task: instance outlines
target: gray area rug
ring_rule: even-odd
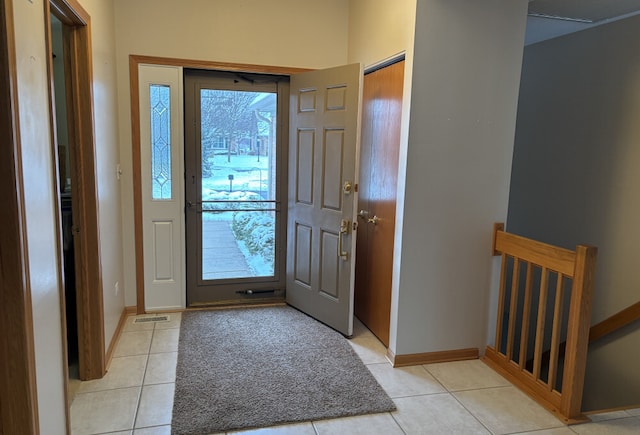
[[[188,311],[183,313],[180,334],[172,424],[172,434],[207,434],[237,429],[263,427],[287,423],[391,411],[395,409],[394,404],[353,350],[345,338],[340,334],[291,307],[278,306],[261,308],[246,308],[215,311]]]

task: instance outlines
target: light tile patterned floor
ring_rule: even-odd
[[[354,337],[349,342],[396,404],[397,412],[319,421],[229,433],[249,435],[313,435],[336,434],[344,435],[445,434],[462,434],[609,435],[640,434],[640,409],[594,415],[591,423],[567,427],[479,360],[433,364],[393,369],[385,359],[385,347],[357,321]],[[79,383],[71,409],[73,435],[114,434],[139,435],[169,435],[170,431],[180,319],[180,313],[171,313],[169,322],[134,324],[130,317],[116,347],[109,371],[103,379]]]

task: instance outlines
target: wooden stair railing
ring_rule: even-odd
[[[502,224],[495,224],[494,229],[494,255],[502,255],[495,346],[487,346],[484,361],[511,381],[567,424],[572,424],[588,420],[581,412],[581,407],[589,333],[593,283],[597,248],[580,245],[572,251],[504,232]],[[563,365],[559,363],[561,337],[566,330],[566,351]],[[550,340],[550,354],[548,370],[543,365],[543,350]],[[528,370],[526,362],[533,353],[533,367]],[[526,270],[524,280],[520,279],[521,268]],[[565,300],[568,296],[568,317]],[[570,291],[566,291],[570,280]]]
[[[594,342],[636,321],[640,320],[640,302],[637,302],[593,326],[589,329],[589,344]],[[561,342],[558,352],[559,354],[559,360],[563,358],[565,354],[566,342]],[[543,365],[548,363],[550,359],[551,350],[549,349],[543,353],[542,360]],[[529,370],[533,364],[533,359],[529,359],[526,365]]]
[[[640,319],[640,302],[637,302],[595,325],[590,328],[589,337],[589,343],[593,342],[630,324]]]

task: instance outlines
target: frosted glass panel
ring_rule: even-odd
[[[152,193],[152,200],[172,200],[171,157],[170,98],[170,87],[166,85],[158,85],[152,84],[150,87],[151,143]]]

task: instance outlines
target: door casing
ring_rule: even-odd
[[[64,60],[65,64],[70,158],[70,170],[72,181],[74,249],[76,253],[75,257],[79,360],[79,375],[82,380],[98,379],[104,376],[106,369],[103,299],[98,210],[98,202],[95,157],[95,141],[93,111],[93,91],[91,29],[91,17],[76,0],[51,0],[45,3],[45,15],[48,27],[50,13],[54,14],[63,24],[63,38],[65,46]],[[53,73],[49,59],[50,94],[52,123],[54,123],[55,109],[53,105]],[[62,236],[58,227],[59,253],[62,258]],[[56,138],[54,134],[52,144],[57,157]],[[50,52],[51,43],[49,31],[47,37]],[[54,182],[59,193],[58,176]],[[59,202],[57,206],[59,217],[61,208]],[[64,308],[64,294],[61,301]],[[56,165],[57,158],[51,164]]]
[[[18,114],[16,62],[12,0],[0,0],[0,151],[3,157],[0,161],[0,200],[4,206],[0,209],[0,224],[4,230],[0,234],[0,242],[3,253],[0,257],[0,324],[0,386],[0,434],[23,433],[39,434],[38,412],[31,296],[29,277],[24,215],[24,200],[21,169],[21,149]]]
[[[140,114],[139,107],[139,81],[137,72],[139,64],[174,66],[196,69],[264,74],[289,75],[309,71],[308,69],[231,63],[160,57],[136,55],[130,55],[129,59],[132,131],[132,156],[133,168],[141,168]],[[133,170],[133,192],[135,255],[136,281],[136,310],[139,315],[145,313],[144,284],[143,222],[142,215],[142,207],[141,174],[139,170]]]

